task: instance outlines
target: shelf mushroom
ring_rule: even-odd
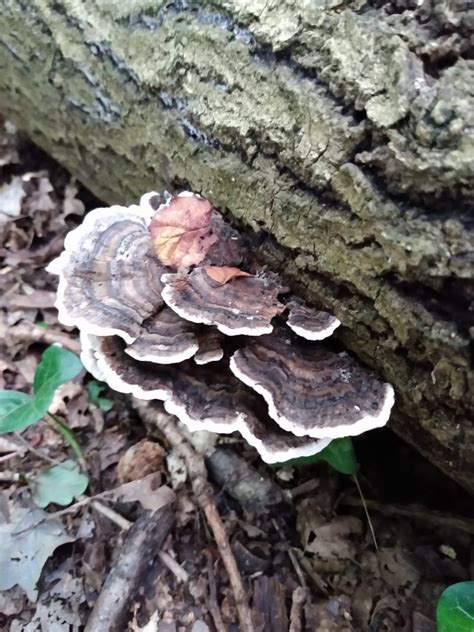
[[[335,316],[327,312],[313,309],[300,300],[293,298],[287,305],[288,312],[287,325],[299,336],[311,341],[322,340],[332,335],[337,328],[342,324]]]
[[[57,305],[59,322],[80,329],[83,364],[94,376],[116,390],[146,400],[158,400],[192,430],[205,429],[225,434],[238,431],[250,445],[255,447],[264,461],[276,462],[319,453],[333,438],[354,435],[387,423],[394,400],[393,388],[377,379],[346,353],[338,353],[324,341],[341,324],[337,318],[325,312],[315,310],[290,293],[276,273],[260,269],[250,256],[239,235],[204,198],[186,191],[176,196],[152,192],[141,197],[140,206],[100,208],[89,212],[83,224],[67,235],[64,251],[47,269],[59,277]]]
[[[76,326],[82,331],[101,336],[118,335],[131,344],[139,335],[142,322],[156,312],[164,303],[161,296],[162,286],[161,277],[166,270],[153,255],[148,229],[151,218],[140,206],[120,207],[94,209],[87,215],[82,224],[66,236],[63,253],[47,267],[47,271],[59,276],[56,306],[60,322],[69,326]]]
[[[394,393],[391,385],[383,383],[357,363],[346,353],[338,353],[321,345],[307,347],[277,333],[248,343],[234,353],[230,361],[230,367],[235,376],[262,396],[267,403],[269,415],[283,429],[296,435],[318,438],[337,438],[354,435],[385,425],[388,420],[394,401]]]
[[[161,279],[163,285],[162,296],[167,305],[183,318],[192,322],[216,326],[219,331],[229,336],[245,335],[258,336],[273,331],[272,319],[284,311],[284,305],[277,300],[281,285],[274,282],[274,278],[265,276],[237,275],[229,282],[222,283],[215,278],[212,273],[213,268],[196,268],[187,274],[164,274]]]

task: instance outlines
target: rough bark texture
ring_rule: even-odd
[[[474,267],[473,198],[474,112],[473,11],[461,0],[391,0],[320,0],[217,0],[192,3],[149,0],[1,0],[0,108],[101,198],[108,201],[135,201],[143,190],[187,188],[200,192],[250,230],[262,259],[284,272],[294,287],[316,304],[332,310],[345,325],[339,336],[348,347],[395,385],[399,401],[391,426],[438,465],[470,489],[474,489],[474,382],[470,364]]]

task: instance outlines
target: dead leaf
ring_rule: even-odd
[[[155,473],[147,476],[141,479],[135,480],[124,484],[114,490],[114,496],[125,502],[140,502],[143,508],[148,510],[155,511],[161,507],[174,501],[175,495],[173,491],[168,487],[161,484],[161,476]]]
[[[195,195],[172,197],[168,205],[157,212],[151,222],[149,227],[156,255],[162,264],[176,269],[199,264],[205,257],[209,249],[216,241],[217,237],[212,231],[210,226],[212,213],[212,206],[208,201]]]
[[[66,185],[64,192],[63,211],[63,217],[65,218],[71,215],[77,215],[82,216],[85,211],[85,206],[83,202],[76,197],[78,192],[78,188],[74,184],[70,183]]]
[[[119,481],[123,483],[141,479],[150,474],[156,472],[161,468],[165,454],[165,450],[159,444],[148,439],[144,439],[130,447],[120,459],[117,470]]]
[[[223,285],[235,278],[242,277],[248,277],[252,275],[235,267],[221,266],[208,266],[203,268],[208,276],[220,285]]]
[[[44,565],[57,547],[76,540],[67,534],[62,523],[56,519],[45,519],[49,515],[45,512],[37,509],[30,510],[22,507],[11,507],[11,522],[0,524],[0,538],[2,545],[0,552],[0,590],[7,590],[18,584],[23,589],[31,601],[36,601],[38,592],[36,586]]]
[[[22,202],[26,195],[21,177],[15,176],[10,182],[0,187],[0,225],[4,224],[20,216],[22,208]]]
[[[378,552],[378,557],[381,576],[385,583],[397,593],[407,596],[412,594],[420,580],[420,572],[415,566],[413,557],[407,552],[400,548],[385,548]]]
[[[351,561],[355,559],[357,551],[356,543],[353,536],[361,536],[364,530],[362,521],[353,516],[335,516],[329,519],[323,515],[314,499],[305,499],[298,504],[297,515],[297,527],[305,552],[311,554],[313,566],[322,572],[340,572]]]

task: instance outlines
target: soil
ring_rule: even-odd
[[[357,481],[320,462],[306,467],[272,468],[263,464],[253,450],[237,438],[220,439],[207,464],[216,504],[242,575],[256,631],[434,631],[436,600],[447,585],[474,577],[474,515],[471,498],[390,431],[390,426],[354,440],[359,466]],[[128,398],[109,391],[84,373],[58,393],[55,412],[74,430],[85,454],[91,482],[87,493],[90,497],[152,473],[175,492],[173,528],[134,590],[134,598],[124,630],[172,631],[239,630],[236,604],[220,554],[194,496],[183,464],[160,433],[144,424]],[[56,340],[78,350],[77,332],[58,325],[54,306],[56,279],[45,272],[46,264],[61,252],[65,234],[82,221],[83,214],[101,203],[10,124],[0,122],[0,258],[0,388],[30,392],[34,371],[45,348]],[[109,516],[89,501],[65,511],[51,504],[46,513],[56,515],[69,540],[50,550],[41,573],[36,600],[29,599],[20,585],[0,593],[0,631],[83,630],[127,536],[127,521],[134,522],[146,511],[140,502],[117,499],[102,503],[114,511]],[[0,527],[19,507],[32,512],[31,481],[51,460],[58,462],[74,456],[67,442],[44,420],[17,435],[0,435]],[[360,484],[370,517],[370,526],[356,484]]]

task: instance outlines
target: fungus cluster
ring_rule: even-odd
[[[138,205],[94,209],[80,226],[66,236],[64,251],[47,269],[60,277],[56,304],[60,322],[80,329],[83,362],[88,371],[113,389],[147,400],[163,400],[166,411],[177,416],[192,431],[204,429],[225,434],[238,431],[266,462],[279,462],[320,452],[333,438],[354,435],[386,424],[395,397],[391,385],[383,383],[345,353],[339,353],[323,342],[341,323],[328,312],[317,311],[289,292],[278,275],[255,264],[239,235],[203,197],[187,192],[164,198],[153,192],[143,196]]]

